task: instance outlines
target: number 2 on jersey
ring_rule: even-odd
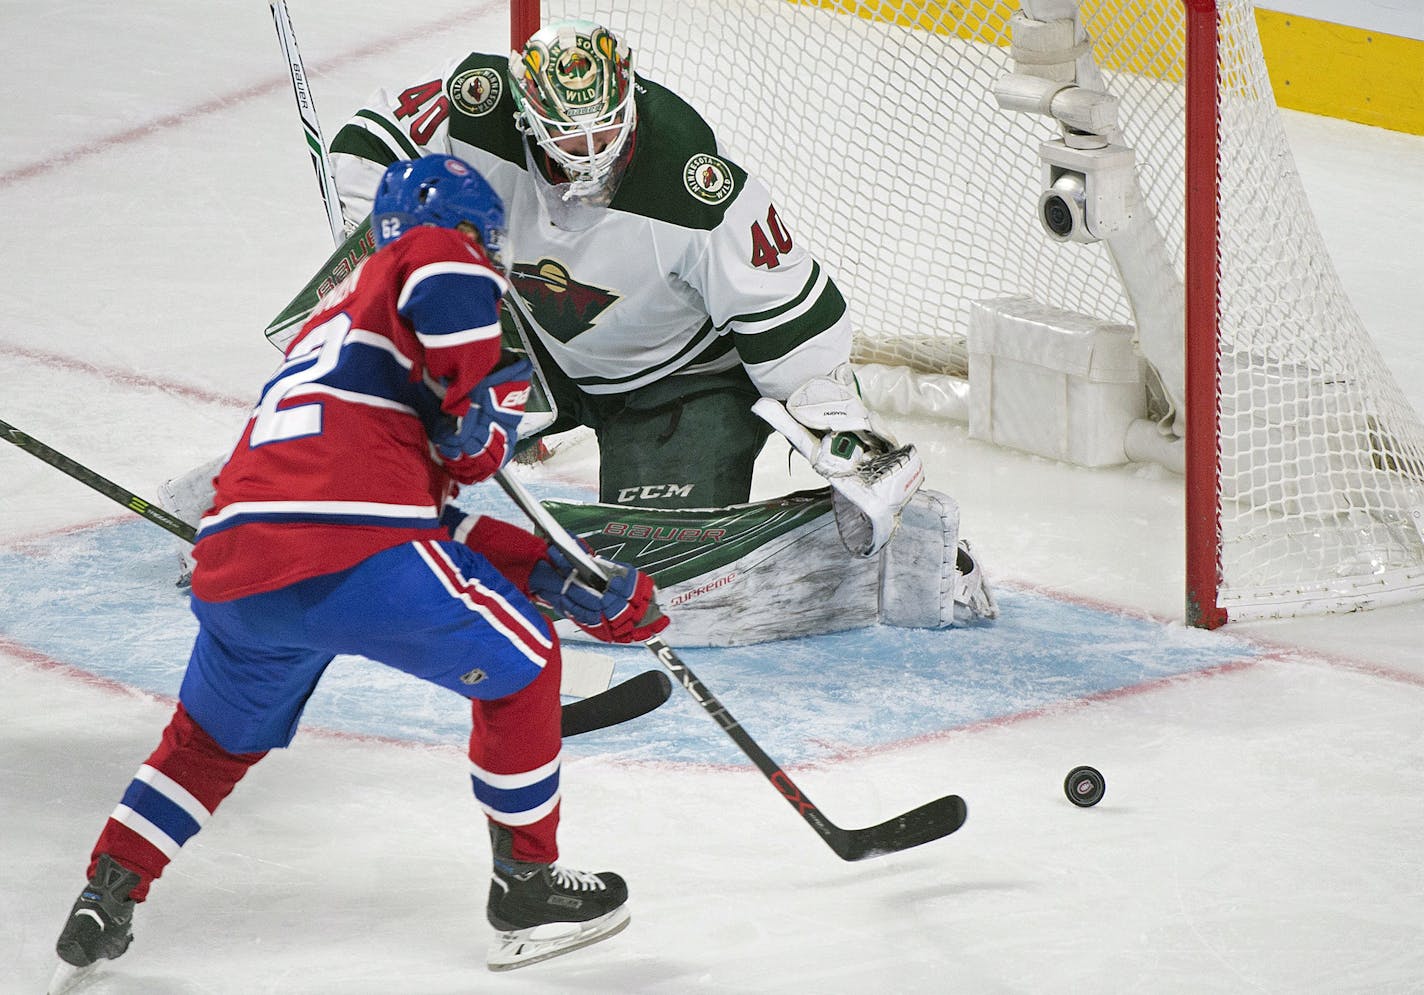
[[[278,410],[278,406],[289,396],[326,376],[337,367],[352,322],[348,314],[342,312],[310,331],[288,357],[277,377],[270,382],[258,405],[249,441],[250,447],[320,434],[322,430],[323,405],[318,401]]]

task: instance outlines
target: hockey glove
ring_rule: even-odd
[[[629,565],[600,558],[595,560],[608,577],[608,587],[600,592],[580,578],[574,565],[562,551],[551,545],[546,558],[536,563],[529,577],[529,591],[539,601],[556,610],[599,641],[617,643],[641,642],[664,629],[670,620],[656,609],[654,583],[648,575]]]
[[[518,440],[518,430],[530,392],[531,363],[522,357],[488,374],[471,390],[469,410],[457,419],[448,419],[432,434],[432,440],[448,472],[459,483],[468,484],[487,479],[509,462]]]
[[[863,402],[850,365],[842,364],[824,376],[813,378],[791,393],[784,405],[766,397],[758,400],[752,410],[783,434],[835,491],[833,506],[840,535],[848,550],[858,556],[872,556],[886,545],[898,527],[900,513],[923,481],[924,472],[921,459],[913,444],[897,447]]]

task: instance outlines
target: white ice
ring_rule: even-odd
[[[256,769],[174,864],[138,914],[135,946],[87,987],[93,993],[434,993],[475,991],[1170,992],[1424,992],[1424,612],[1418,606],[1310,620],[1233,626],[1215,637],[1183,632],[1180,481],[1144,468],[1086,472],[972,443],[961,427],[903,424],[929,455],[931,484],[961,500],[965,530],[1002,583],[1164,626],[1165,641],[1243,639],[1254,651],[1242,664],[1034,710],[792,767],[795,778],[840,825],[864,826],[951,790],[969,800],[970,820],[954,837],[860,865],[840,863],[750,766],[621,759],[616,739],[567,762],[562,849],[570,866],[617,869],[631,880],[633,924],[617,939],[507,977],[484,970],[487,851],[458,739],[426,746],[308,730]],[[0,232],[0,417],[141,494],[227,447],[276,355],[258,332],[329,252],[329,239],[265,4],[19,3],[0,6]],[[94,836],[168,717],[169,702],[82,674],[70,661],[8,636],[0,625],[0,992],[40,993]],[[1415,405],[1423,408],[1424,139],[1290,113],[1286,123],[1321,227],[1353,299]],[[378,84],[405,80],[459,52],[507,46],[504,3],[356,4],[300,0],[292,8],[319,108],[330,131]],[[0,552],[17,555],[125,512],[17,449],[0,446]],[[1098,765],[1109,781],[1104,803],[1079,811],[1062,797],[1062,776],[1077,763]],[[734,708],[779,700],[776,674],[720,687],[709,670],[701,675]],[[769,453],[757,486],[766,495],[808,482]],[[588,481],[588,446],[560,455],[539,472]],[[815,735],[818,719],[781,694],[788,735]],[[703,723],[710,755],[726,748],[717,727],[679,698],[687,723]],[[82,610],[53,624],[86,630]],[[875,725],[875,709],[838,719]],[[934,660],[906,659],[907,678]]]

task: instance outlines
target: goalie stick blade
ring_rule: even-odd
[[[847,861],[857,861],[912,848],[944,837],[958,830],[967,819],[967,806],[959,795],[947,795],[880,824],[857,830],[842,830],[827,836],[827,840],[838,856]]]
[[[562,737],[567,738],[635,719],[661,706],[671,695],[672,683],[666,674],[659,670],[648,670],[617,684],[598,694],[563,706],[561,720]]]

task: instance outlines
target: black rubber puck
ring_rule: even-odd
[[[1071,770],[1066,777],[1064,783],[1065,794],[1072,803],[1080,807],[1090,807],[1095,805],[1104,797],[1106,784],[1103,775],[1096,769],[1090,766],[1079,766]]]

